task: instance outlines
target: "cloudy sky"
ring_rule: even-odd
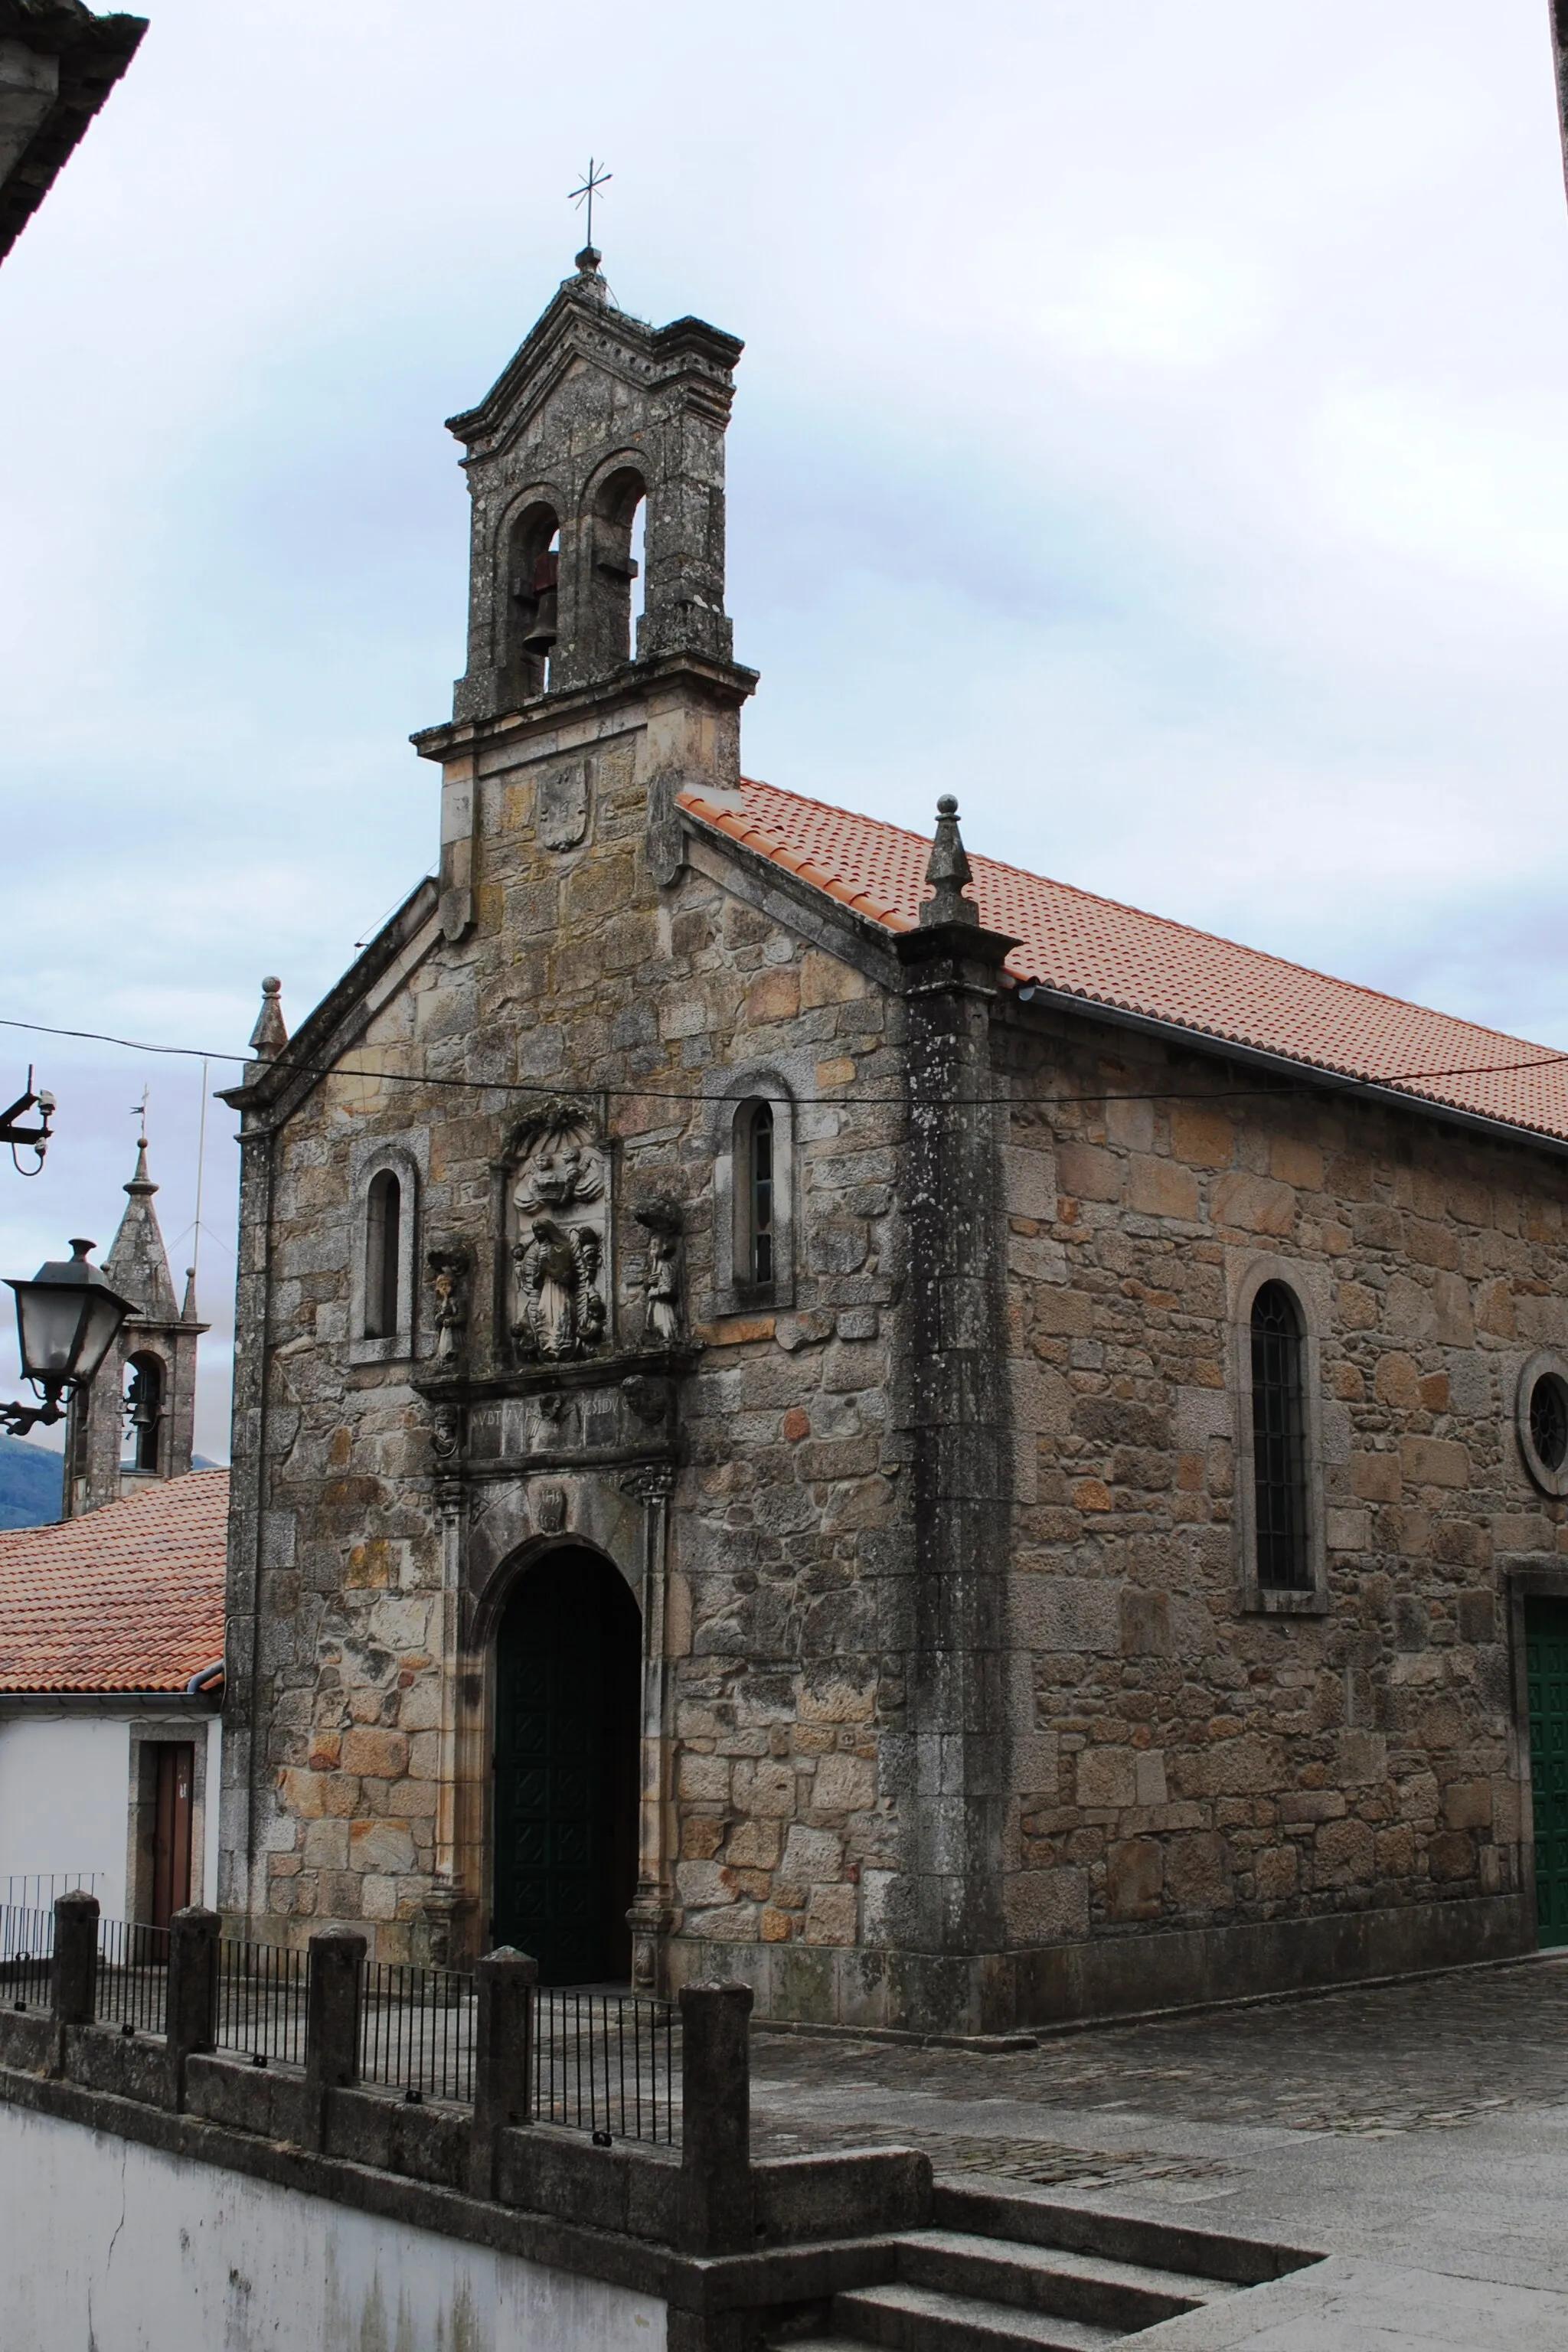
[[[396,0],[151,0],[153,23],[130,73],[0,274],[0,774],[5,796],[0,1014],[156,1043],[242,1053],[264,971],[278,971],[296,1022],[434,856],[436,780],[405,739],[447,714],[464,642],[466,495],[442,419],[481,395],[570,266],[579,225],[563,197],[591,152],[615,172],[598,228],[616,299],[655,321],[696,310],[746,338],[731,448],[731,597],[738,654],[763,673],[745,725],[749,772],[924,828],[937,792],[958,791],[971,845],[1427,1002],[1567,1046],[1568,234],[1543,0],[1322,0],[1310,12],[1237,0],[902,0],[601,1],[589,10],[474,0],[454,16]],[[61,1100],[58,1141],[36,1182],[0,1169],[0,1272],[28,1271],[74,1232],[110,1237],[144,1085],[175,1276],[190,1258],[202,1064],[0,1030],[0,1090],[34,1058]],[[198,1443],[224,1456],[235,1161],[231,1115],[215,1104],[207,1132],[201,1292],[213,1320]]]

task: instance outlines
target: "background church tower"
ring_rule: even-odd
[[[152,1200],[158,1189],[148,1174],[146,1137],[141,1137],[134,1175],[123,1188],[130,1200],[103,1268],[113,1287],[136,1306],[90,1388],[73,1400],[68,1423],[62,1516],[71,1517],[116,1500],[146,1482],[177,1477],[192,1468],[197,1346],[205,1326],[196,1318],[194,1268],[188,1272],[183,1307],[176,1304],[164,1244]]]

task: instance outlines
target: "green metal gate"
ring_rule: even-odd
[[[624,1917],[635,1892],[637,1737],[640,1639],[637,1608],[620,1576],[595,1554],[576,1549],[552,1554],[526,1575],[505,1613],[498,1640],[496,1698],[494,1937],[536,1957],[545,1985],[621,1981],[629,1972],[629,1934]]]
[[[1568,1599],[1539,1598],[1526,1601],[1526,1642],[1539,1943],[1543,1946],[1568,1944]]]

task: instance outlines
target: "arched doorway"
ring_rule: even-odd
[[[504,1612],[497,1639],[494,1840],[494,1937],[536,1957],[543,1983],[620,1982],[630,1978],[630,1937],[626,1918],[637,1885],[640,1692],[640,1621],[637,1604],[620,1575],[596,1553],[576,1547],[552,1551],[523,1575]]]

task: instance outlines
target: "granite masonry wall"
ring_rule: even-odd
[[[467,1906],[468,1947],[484,1939],[487,1658],[468,1646],[481,1598],[490,1630],[511,1553],[532,1558],[542,1542],[538,1474],[500,1460],[444,1494],[428,1402],[412,1384],[435,1358],[434,1294],[421,1276],[413,1333],[397,1343],[355,1340],[355,1279],[369,1171],[391,1163],[417,1199],[417,1263],[437,1244],[471,1254],[464,1368],[506,1377],[511,1361],[497,1318],[496,1170],[532,1088],[600,1108],[613,1154],[611,1392],[636,1356],[648,1244],[633,1210],[654,1197],[680,1203],[688,1337],[665,1601],[669,1753],[664,1898],[705,1939],[851,1946],[861,1939],[862,1872],[886,1866],[892,1821],[877,1776],[876,1721],[901,1697],[879,1645],[878,1591],[900,1517],[900,1437],[890,1424],[889,1307],[897,1291],[896,1145],[900,1125],[898,998],[772,912],[689,868],[661,891],[646,871],[647,787],[635,726],[594,751],[592,805],[580,843],[563,852],[539,846],[533,796],[561,747],[551,737],[477,781],[475,924],[454,946],[426,915],[394,991],[338,1055],[352,1072],[303,1088],[287,1118],[247,1112],[269,1166],[256,1188],[269,1379],[256,1464],[258,1674],[236,1699],[257,1727],[247,1790],[231,1790],[230,1857],[247,1801],[257,1878],[234,1865],[224,1899],[263,1933],[299,1938],[327,1918],[369,1925],[381,1958],[427,1954],[437,1890]],[[795,1096],[792,1250],[772,1301],[742,1307],[714,1261],[715,1179],[740,1103],[760,1086]],[[613,1474],[557,1464],[546,1483],[565,1499],[564,1533],[606,1549],[646,1602],[647,1570]]]
[[[1519,1896],[1529,1764],[1516,1706],[1503,1561],[1564,1551],[1564,1505],[1531,1485],[1514,1429],[1520,1373],[1532,1351],[1568,1341],[1563,1164],[1410,1116],[1277,1081],[1081,1020],[1018,1010],[1010,1044],[1016,1094],[1008,1170],[1018,1495],[1010,1610],[1020,1769],[1006,1860],[1009,1934],[1019,1946],[1211,1931],[1193,1991],[1226,1989],[1213,1932],[1468,1901],[1476,1950],[1529,1934]],[[1249,1581],[1237,1459],[1246,1444],[1246,1306],[1259,1276],[1289,1281],[1307,1323],[1321,1591],[1299,1613],[1268,1613]],[[1158,1995],[1159,1956],[1126,1952],[1124,1998]],[[1447,1937],[1413,1920],[1390,1958],[1437,1957]],[[1233,1937],[1229,1989],[1249,1989],[1244,1937]]]

